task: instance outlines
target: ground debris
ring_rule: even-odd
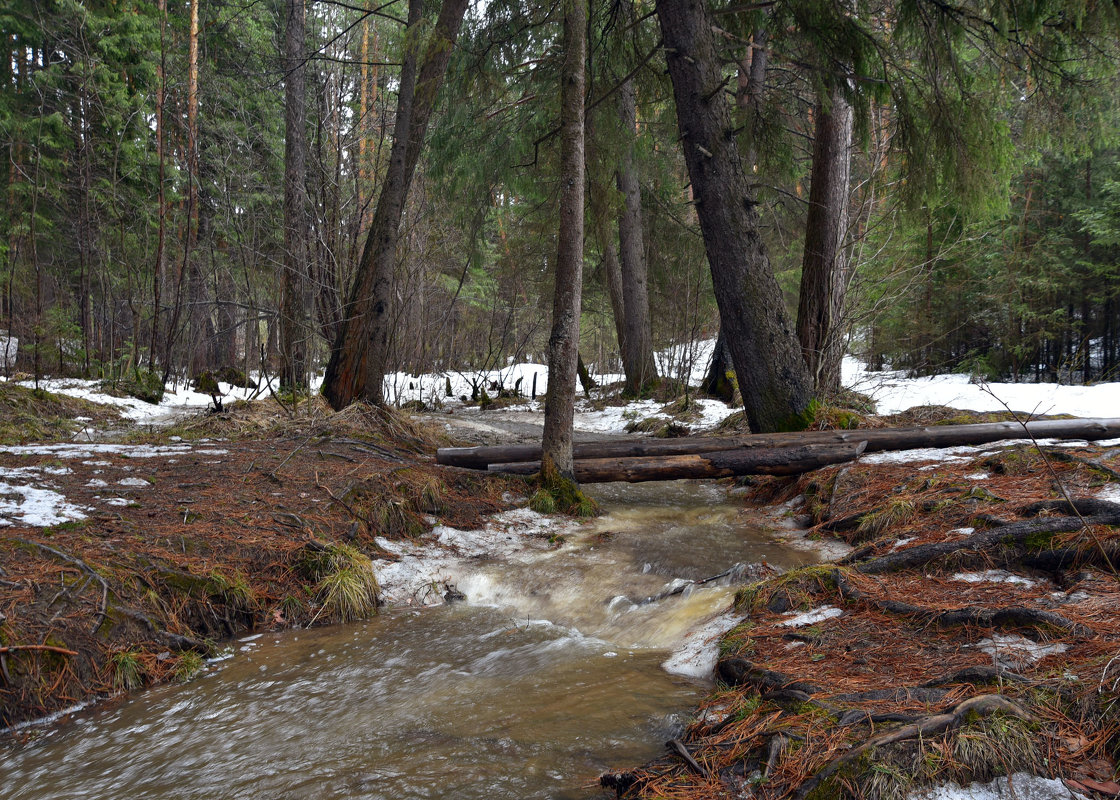
[[[119,690],[186,678],[221,641],[247,632],[334,621],[348,615],[337,599],[359,585],[340,569],[338,578],[306,568],[308,547],[313,541],[330,547],[340,565],[366,564],[385,555],[379,541],[424,538],[436,524],[471,529],[510,505],[502,496],[525,493],[521,480],[443,469],[421,454],[444,442],[405,416],[359,406],[331,416],[313,400],[304,416],[268,400],[260,404],[230,404],[223,413],[202,416],[160,433],[132,434],[123,440],[11,448],[0,454],[0,477],[13,484],[46,485],[83,513],[78,517],[30,526],[17,514],[0,522],[0,730]]]
[[[1120,505],[1098,497],[1112,475],[1099,467],[1110,459],[1092,447],[1063,449],[1076,457],[1047,460],[1031,447],[980,447],[970,458],[924,464],[851,464],[792,479],[754,479],[744,493],[761,504],[787,501],[782,511],[811,519],[806,536],[860,545],[839,564],[803,568],[753,584],[736,596],[742,622],[725,636],[717,669],[721,688],[707,699],[679,742],[707,772],[700,775],[672,753],[640,768],[616,772],[603,785],[622,797],[707,798],[904,798],[924,788],[954,782],[963,786],[1018,772],[1066,779],[1086,793],[1113,785],[1120,748],[1120,577]],[[795,617],[810,621],[793,628]]]

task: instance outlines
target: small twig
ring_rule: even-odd
[[[6,654],[17,651],[46,651],[71,656],[76,656],[79,652],[60,647],[47,645],[9,645],[7,646],[0,646],[0,654]]]
[[[85,562],[60,550],[53,548],[41,543],[17,537],[14,541],[34,547],[38,549],[77,567],[85,573],[100,583],[102,587],[102,596],[98,611],[97,618],[92,632],[96,632],[105,618],[107,611],[107,607],[109,587],[106,579]]]
[[[311,434],[290,453],[280,464],[267,474],[267,478],[278,480],[277,473],[301,450],[308,444],[315,434]]]
[[[673,739],[666,743],[673,750],[682,757],[691,769],[698,774],[706,778],[709,777],[708,771],[695,760],[686,747],[679,739]]]

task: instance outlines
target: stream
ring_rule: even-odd
[[[6,800],[182,798],[186,799],[421,798],[571,798],[598,797],[597,776],[605,770],[638,764],[660,754],[708,687],[705,668],[678,652],[690,631],[728,606],[735,587],[717,580],[651,602],[667,590],[723,572],[734,564],[764,561],[785,568],[816,560],[815,555],[776,543],[762,530],[749,526],[718,485],[685,482],[591,487],[591,492],[610,512],[568,536],[561,546],[519,560],[480,559],[455,579],[468,601],[423,609],[394,609],[364,623],[247,636],[234,644],[233,654],[188,684],[156,688],[123,702],[76,714],[72,722],[28,742],[0,746],[0,796]]]

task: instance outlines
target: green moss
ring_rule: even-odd
[[[210,573],[207,585],[207,593],[212,597],[220,599],[228,605],[241,609],[250,609],[255,605],[256,597],[251,585],[245,576],[238,572],[228,576],[219,570],[214,570]]]
[[[818,595],[824,592],[834,593],[836,589],[833,572],[837,567],[831,564],[817,564],[798,568],[739,590],[735,599],[735,610],[741,613],[749,613],[765,607],[775,611],[784,611],[792,609],[807,609],[816,603]]]
[[[968,720],[957,732],[952,745],[954,778],[963,783],[974,781],[986,782],[998,776],[1035,768],[1042,758],[1036,736],[1037,725],[1017,718],[1000,714],[994,714],[980,719]]]
[[[745,620],[724,635],[719,644],[719,654],[721,658],[732,656],[747,656],[754,650],[754,644],[750,637],[750,633],[756,625],[751,621]]]
[[[535,510],[546,507],[549,503],[542,497],[537,497],[543,492],[551,497],[554,510],[571,516],[590,517],[598,515],[600,511],[597,503],[583,493],[574,481],[561,475],[553,469],[550,475],[547,468],[543,468],[537,479],[538,488],[534,495],[537,500],[536,506],[531,499],[529,506]]]
[[[201,672],[205,665],[205,660],[201,655],[193,651],[185,651],[179,656],[174,673],[174,681],[181,683],[185,683],[194,678],[197,674]]]
[[[553,514],[556,510],[556,503],[551,493],[542,488],[536,490],[529,500],[529,506],[533,511],[543,514]]]

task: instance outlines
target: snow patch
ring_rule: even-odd
[[[828,619],[838,617],[844,613],[841,609],[831,606],[826,605],[803,613],[797,614],[778,624],[783,627],[800,627],[817,623]]]
[[[1026,797],[1035,800],[1087,800],[1084,796],[1068,789],[1060,779],[1043,778],[1023,773],[1016,773],[1008,777],[1000,777],[988,783],[973,783],[965,788],[953,782],[939,786],[910,793],[906,800],[1021,800]]]
[[[1103,500],[1120,503],[1120,483],[1111,483],[1101,488],[1097,495],[1098,498]]]
[[[979,650],[990,655],[1003,666],[1009,668],[1021,668],[1026,665],[1031,665],[1047,656],[1064,652],[1069,648],[1061,643],[1045,645],[1015,634],[997,635],[979,641],[976,646]]]
[[[85,519],[87,509],[68,503],[63,495],[51,490],[38,487],[0,482],[0,526],[9,526],[15,524],[37,527],[46,527],[70,521]]]
[[[983,572],[963,572],[952,575],[951,580],[973,583],[999,583],[1018,584],[1026,586],[1035,586],[1037,581],[1002,570],[988,570]]]
[[[725,613],[714,617],[698,627],[692,628],[680,646],[661,666],[669,673],[701,679],[709,678],[715,669],[719,654],[719,642],[722,636],[738,624],[741,617],[730,613]]]
[[[1017,411],[1035,415],[1067,413],[1079,417],[1113,417],[1120,406],[1120,383],[1105,383],[1088,386],[1069,386],[1050,383],[983,383],[966,374],[941,375],[919,378],[908,378],[904,372],[873,372],[856,359],[849,356],[843,362],[843,385],[868,395],[876,402],[878,414],[894,414],[918,405],[941,405],[963,410],[983,411],[1005,411],[1004,404]]]
[[[130,458],[154,458],[191,452],[203,455],[220,455],[227,454],[229,450],[210,448],[194,449],[188,444],[164,445],[139,445],[100,443],[65,443],[59,444],[13,445],[0,446],[0,453],[28,456],[49,456],[59,458],[70,458],[91,459],[96,454],[115,454]],[[110,462],[96,462],[105,465],[110,465]]]

